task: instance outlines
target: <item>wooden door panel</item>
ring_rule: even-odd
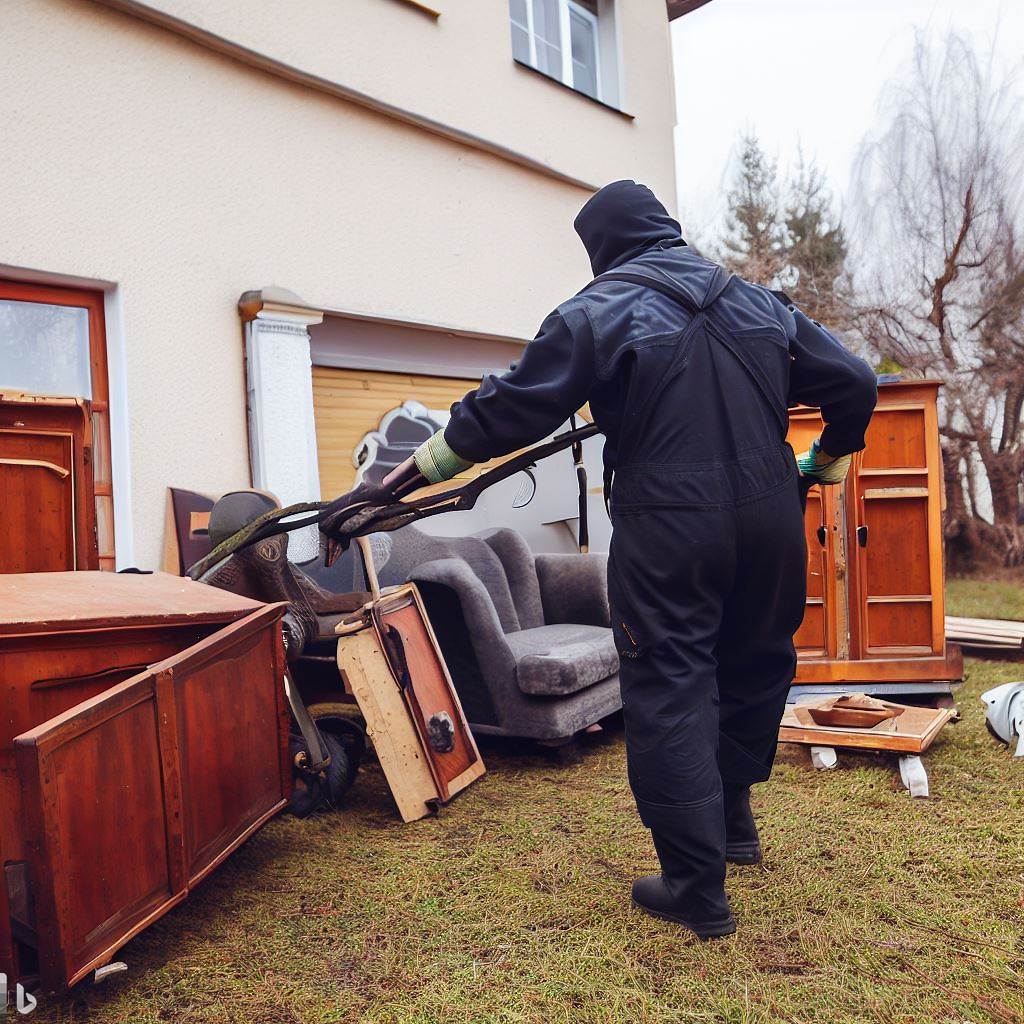
[[[0,573],[94,569],[99,567],[92,462],[92,435],[88,403],[79,400],[0,392],[0,509]]]
[[[76,567],[75,535],[74,440],[70,434],[0,431],[0,506],[3,510],[0,529],[0,571],[9,573],[70,570]]]
[[[826,593],[830,574],[827,553],[827,538],[823,497],[820,488],[814,488],[808,495],[804,520],[807,551],[807,595],[804,618],[794,638],[798,652],[813,657],[822,657],[828,653],[828,631]]]
[[[856,459],[847,489],[851,521],[848,541],[856,557],[853,601],[855,626],[854,635],[856,657],[874,657],[897,654],[940,654],[944,651],[942,585],[941,496],[939,486],[942,471],[937,429],[934,386],[925,383],[880,390],[879,403],[868,430],[865,450]]]
[[[279,729],[267,727],[278,721],[281,710],[277,687],[246,685],[267,675],[266,666],[275,663],[275,631],[239,629],[235,637],[229,627],[201,656],[196,650],[172,669],[181,759],[181,782],[185,824],[184,849],[190,884],[194,884],[220,860],[236,838],[278,805],[281,799],[280,742]],[[224,721],[225,709],[230,709],[230,724]]]
[[[425,613],[412,592],[395,599],[384,598],[380,603],[378,635],[381,629],[393,639],[389,641],[381,638],[385,650],[396,651],[395,638],[397,638],[398,662],[404,661],[407,672],[396,671],[395,659],[390,655],[388,659],[410,711],[442,800],[450,798],[449,784],[480,759],[443,661],[427,626]],[[434,737],[435,726],[446,723],[451,728],[451,747],[443,750]]]
[[[920,494],[905,495],[898,492],[905,489],[888,489],[872,488],[865,491],[862,499],[863,509],[862,523],[867,529],[864,553],[867,587],[869,596],[928,595],[931,583],[928,560],[920,555],[928,551],[927,491],[922,489]]]
[[[16,739],[19,772],[24,789],[24,813],[31,884],[35,899],[40,967],[44,988],[57,989],[78,979],[107,950],[116,946],[152,915],[168,908],[183,891],[174,879],[165,830],[158,713],[154,676],[148,673],[128,681]]]
[[[804,520],[807,557],[806,573],[807,595],[804,618],[793,640],[801,658],[835,658],[840,641],[838,633],[841,605],[845,603],[845,592],[840,591],[844,584],[838,579],[835,523],[837,506],[831,488],[815,487],[808,493]],[[824,424],[819,412],[812,410],[794,410],[791,416],[787,440],[796,452],[807,450],[823,429]]]
[[[24,792],[23,806],[30,877],[36,903],[40,971],[44,990],[60,990],[109,960],[121,945],[186,895],[191,885],[284,804],[287,796],[287,731],[281,682],[283,670],[279,621],[285,605],[267,606],[15,739],[18,769]]]
[[[898,409],[886,409],[882,404],[873,417],[866,433],[866,447],[861,457],[861,464],[864,468],[889,470],[905,468],[924,469],[928,464],[924,408]],[[883,392],[882,403],[886,400]]]
[[[140,701],[56,747],[46,761],[41,778],[54,831],[59,836],[53,868],[56,893],[67,921],[67,934],[74,940],[64,951],[71,966],[81,966],[100,953],[121,929],[132,926],[174,896],[163,828],[162,789],[156,703],[152,693],[138,686]],[[113,770],[116,774],[117,785],[103,784]],[[90,796],[83,800],[85,786]]]
[[[907,653],[925,653],[931,651],[932,611],[930,598],[918,601],[891,600],[889,601],[870,601],[867,608],[867,633],[870,643],[869,651],[881,649],[892,651],[898,648]]]

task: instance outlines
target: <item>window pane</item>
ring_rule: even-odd
[[[598,96],[597,83],[597,53],[594,26],[591,21],[570,7],[570,30],[574,88],[595,98]]]
[[[558,0],[533,0],[534,31],[536,43],[538,69],[560,80],[562,79],[562,63],[561,40]]]
[[[526,0],[510,0],[510,18],[513,23],[525,29],[528,25]]]
[[[82,308],[0,299],[0,386],[45,394],[91,398],[91,382],[88,325],[88,311]]]
[[[529,39],[527,30],[513,22],[511,29],[513,55],[515,59],[530,64],[530,54]]]

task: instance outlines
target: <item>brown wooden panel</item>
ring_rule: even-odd
[[[935,401],[937,385],[925,381],[879,389],[879,403],[868,431],[866,450],[856,458],[846,490],[850,512],[847,544],[853,554],[852,597],[852,647],[854,657],[879,657],[901,649],[908,657],[942,654],[944,647],[944,617],[941,521],[941,466]]]
[[[383,600],[380,607],[380,620],[385,631],[395,630],[400,638],[400,648],[408,669],[408,691],[404,692],[442,798],[449,799],[448,784],[465,772],[479,757],[459,706],[453,696],[453,689],[445,666],[425,625],[425,617],[412,594],[395,601]],[[434,715],[446,715],[452,724],[454,744],[449,752],[441,752],[431,744],[429,724]]]
[[[875,412],[866,435],[866,448],[861,462],[865,468],[924,468],[928,465],[926,438],[926,429],[924,409],[888,409],[881,407]]]
[[[145,674],[85,703],[15,740],[24,792],[24,804],[30,874],[35,899],[41,972],[45,989],[58,990],[88,970],[91,964],[130,935],[153,914],[164,911],[181,895],[171,884],[167,828],[164,818],[156,693],[153,674]],[[116,773],[117,785],[109,785],[112,771]]]
[[[869,601],[867,607],[867,622],[868,654],[895,648],[914,648],[922,652],[930,653],[932,648],[931,621],[932,611],[930,598],[916,601],[902,600],[879,602]]]
[[[929,594],[931,588],[930,567],[927,555],[929,548],[927,498],[913,497],[908,498],[887,497],[863,500],[862,524],[867,526],[867,542],[863,548],[868,597]]]
[[[40,566],[32,572],[98,568],[95,509],[91,466],[92,436],[88,403],[72,399],[19,394],[0,393],[0,460],[9,460],[0,464],[0,499],[11,512],[0,520],[0,572],[21,572],[20,566]]]
[[[73,570],[76,562],[75,537],[74,438],[70,435],[4,431],[0,432],[0,507],[4,508],[0,522],[0,572],[16,573]]]
[[[793,639],[798,652],[810,656],[824,656],[827,651],[827,642],[825,612],[823,605],[819,602],[809,601],[806,606],[803,620]]]
[[[191,885],[221,860],[236,838],[277,806],[282,798],[280,762],[282,758],[281,731],[274,726],[279,716],[278,692],[281,684],[267,668],[274,664],[276,632],[263,627],[267,616],[250,618],[211,637],[176,659],[170,673],[177,716],[180,751],[182,801],[185,818],[184,850]],[[225,714],[231,719],[226,729]]]

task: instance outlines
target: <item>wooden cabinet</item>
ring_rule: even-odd
[[[855,456],[845,485],[811,489],[805,519],[808,549],[808,596],[805,617],[796,637],[799,660],[795,684],[853,684],[858,688],[891,687],[911,692],[958,679],[963,675],[959,650],[947,647],[944,636],[944,582],[942,540],[942,468],[936,409],[938,382],[908,381],[880,385],[877,407],[868,431],[866,449]],[[791,411],[790,442],[796,451],[804,450],[823,427],[817,410],[799,409]]]
[[[61,990],[112,959],[119,947],[169,909],[286,802],[290,781],[280,622],[285,604],[265,605],[176,576],[79,572],[0,576],[0,852],[5,884],[0,885],[0,970],[11,978],[38,976],[44,991]]]
[[[0,531],[0,574],[99,568],[90,415],[87,401],[70,398],[48,398],[24,394],[0,394]]]

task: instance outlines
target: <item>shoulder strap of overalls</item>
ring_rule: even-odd
[[[733,275],[721,267],[717,267],[702,302],[696,302],[691,295],[669,277],[652,268],[642,270],[611,270],[594,279],[594,283],[609,281],[623,281],[651,288],[674,300],[685,308],[693,315],[707,310],[720,296],[731,280]]]
[[[721,267],[717,267],[703,300],[698,303],[674,281],[652,268],[644,268],[655,273],[625,270],[612,270],[598,276],[593,283],[612,280],[626,282],[653,289],[678,303],[694,316],[707,310],[720,296],[731,280],[733,275]],[[610,506],[613,469],[605,465],[603,477],[603,489],[606,512],[610,515]]]

